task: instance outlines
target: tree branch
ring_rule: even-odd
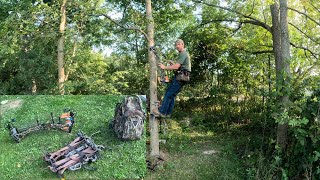
[[[234,47],[234,49],[238,49],[239,51],[243,51],[247,53],[249,53],[253,55],[264,54],[268,54],[273,53],[273,52],[272,48],[271,50],[267,50],[253,51],[248,50],[242,47],[238,48],[240,47]]]
[[[247,24],[251,24],[259,26],[265,29],[271,33],[272,33],[271,28],[271,27],[264,23],[260,21],[250,20],[243,20],[227,19],[215,19],[217,20],[213,20],[206,22],[205,22],[200,25],[204,25],[214,22],[234,22]]]
[[[128,27],[122,24],[121,24],[115,20],[111,18],[111,17],[106,14],[98,14],[94,16],[103,16],[110,20],[111,22],[124,29],[129,30],[133,30],[139,32],[143,35],[144,35],[144,36],[148,41],[150,40],[148,36],[144,31],[139,28],[135,27]]]
[[[315,40],[304,32],[296,26],[293,24],[289,22],[289,24],[299,31],[301,33],[311,40],[312,41],[317,44],[320,44],[320,43]]]
[[[260,26],[269,31],[270,33],[271,31],[271,27],[269,26],[265,23],[257,19],[250,16],[249,16],[237,11],[230,8],[220,6],[208,3],[201,1],[195,0],[192,2],[208,5],[206,6],[210,6],[225,10],[231,12],[232,12],[250,20],[244,20],[244,23],[248,23]]]
[[[298,80],[299,81],[305,78],[306,76],[306,75],[311,74],[309,73],[313,71],[312,70],[316,68],[319,63],[317,60],[315,60],[312,65],[308,66],[310,67],[308,68],[302,72],[301,73],[301,69],[299,68],[298,68],[299,70],[298,71],[299,73],[295,79],[293,83],[293,87],[296,87],[296,84],[298,84]],[[308,60],[309,56],[307,56],[306,51],[304,51],[305,53],[306,58],[307,58]]]
[[[296,48],[305,50],[306,51],[310,53],[314,58],[318,59],[318,58],[320,54],[315,53],[309,49],[305,47],[301,46],[298,46],[290,42],[290,45]]]
[[[299,11],[295,9],[288,7],[288,9],[303,15],[315,23],[320,26],[320,23],[315,20],[309,16],[305,13]]]
[[[273,50],[269,50],[259,51],[250,51],[243,49],[242,50],[249,53],[250,53],[254,55],[261,54],[268,54],[273,53]]]
[[[303,79],[309,74],[311,73],[309,72],[313,72],[312,71],[316,66],[316,62],[314,62],[313,65],[312,65],[308,68],[302,72],[299,73],[295,79],[293,83],[293,86],[291,87],[296,87],[296,84],[298,84],[298,80],[299,81]]]
[[[306,1],[308,2],[309,2],[309,3],[314,9],[318,11],[318,13],[320,13],[320,9],[319,9],[310,1]]]

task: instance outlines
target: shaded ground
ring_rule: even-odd
[[[168,179],[195,180],[193,179],[206,180],[216,179],[223,180],[235,180],[244,179],[244,171],[238,158],[233,152],[233,144],[234,140],[225,135],[219,134],[212,131],[202,131],[192,127],[186,128],[184,130],[185,125],[184,122],[176,122],[175,120],[171,120],[167,135],[161,135],[162,139],[166,139],[166,143],[161,145],[161,149],[165,152],[166,161],[160,165],[155,172],[149,170],[145,179],[147,180],[162,179]]]

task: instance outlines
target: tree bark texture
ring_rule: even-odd
[[[273,48],[275,58],[276,66],[276,89],[280,94],[277,99],[280,112],[278,113],[283,113],[288,110],[289,95],[289,91],[288,91],[290,83],[290,45],[288,28],[287,13],[287,0],[279,0],[280,6],[280,12],[279,7],[277,3],[271,5],[272,24]],[[285,121],[278,124],[277,131],[277,142],[281,149],[285,151],[287,144],[288,123],[285,119]]]
[[[67,0],[63,0],[62,4],[61,5],[61,19],[59,31],[60,33],[60,37],[58,41],[58,48],[57,46],[58,54],[57,60],[58,68],[58,88],[61,95],[64,95],[65,91],[64,86],[65,77],[64,62],[64,42],[65,36],[64,36],[66,24],[66,6]]]
[[[287,13],[288,9],[287,4],[287,0],[279,0],[280,2],[280,21],[281,43],[281,54],[282,78],[281,80],[283,85],[281,90],[282,94],[280,98],[280,102],[284,111],[287,111],[289,109],[288,104],[289,100],[289,96],[290,90],[289,91],[290,81],[290,45],[288,28]],[[285,122],[278,124],[277,133],[277,141],[282,150],[285,150],[287,145],[287,141],[288,123],[286,120]]]
[[[276,89],[279,90],[279,85],[281,81],[281,68],[282,70],[281,61],[281,49],[280,26],[279,7],[277,3],[274,4],[270,6],[271,10],[272,20],[272,29],[273,47],[273,51],[275,59],[276,71]]]
[[[150,110],[151,112],[154,108],[158,108],[157,105],[157,66],[155,58],[155,55],[149,50],[148,51],[148,59],[150,67],[150,92],[149,96],[150,100]],[[150,138],[150,156],[154,158],[154,157],[158,157],[160,156],[159,143],[159,135],[158,131],[159,125],[158,119],[153,116],[149,116]],[[148,45],[148,49],[153,46],[154,46],[154,21],[152,15],[152,9],[151,0],[146,0],[146,11],[147,27]]]

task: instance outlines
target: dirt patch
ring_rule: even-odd
[[[203,151],[203,154],[207,155],[211,155],[219,153],[219,151],[215,150],[205,150],[207,151]]]
[[[11,100],[13,101],[3,100],[5,101],[1,101],[0,104],[0,114],[1,114],[7,111],[8,110],[20,107],[23,103],[23,100]]]

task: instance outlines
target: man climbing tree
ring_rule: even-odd
[[[175,44],[177,49],[179,53],[179,55],[176,63],[172,63],[171,65],[167,66],[166,66],[161,63],[159,63],[159,67],[162,69],[167,70],[179,70],[175,73],[174,77],[166,91],[161,105],[159,109],[155,108],[154,110],[153,108],[153,113],[155,116],[168,117],[172,114],[173,109],[175,100],[175,98],[177,95],[181,90],[184,84],[189,80],[189,76],[191,71],[191,63],[189,55],[186,51],[184,45],[184,41],[180,39],[178,39]]]

